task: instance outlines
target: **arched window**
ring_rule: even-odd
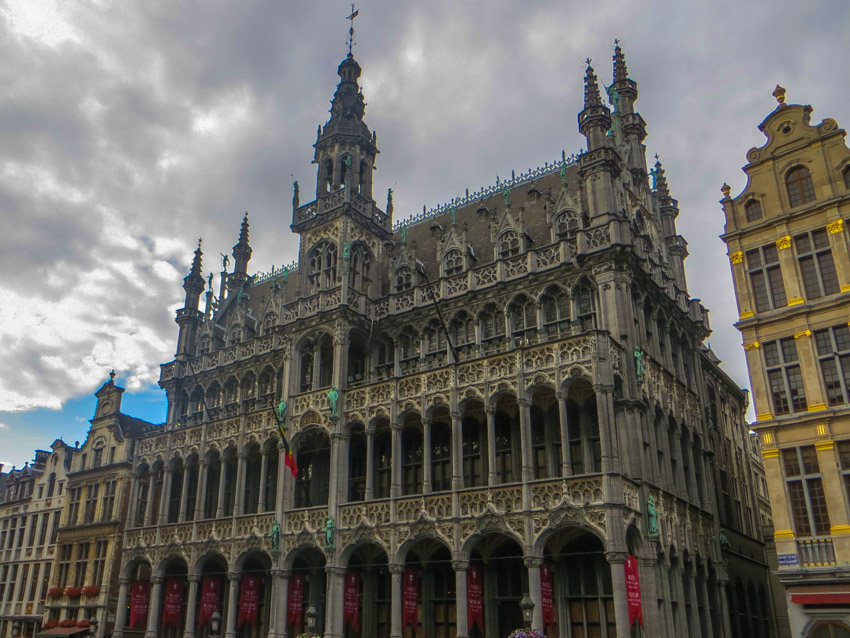
[[[844,168],[844,169],[842,173],[845,187],[846,188],[850,189],[850,165],[849,165]]]
[[[363,160],[360,163],[359,171],[358,188],[358,193],[368,197],[368,187],[369,173],[367,161]]]
[[[461,311],[453,318],[449,328],[449,332],[451,336],[454,347],[461,347],[475,343],[475,326],[472,317],[465,311]]]
[[[240,398],[242,402],[247,404],[246,408],[254,407],[251,404],[256,397],[256,376],[250,372],[244,376],[240,385]]]
[[[206,484],[204,492],[203,516],[208,519],[216,517],[216,512],[218,500],[221,471],[221,460],[220,455],[217,451],[213,451],[208,457],[207,461],[206,478]]]
[[[744,206],[746,217],[746,222],[752,222],[762,218],[762,210],[760,202],[754,199],[750,199]]]
[[[460,250],[456,249],[452,249],[446,253],[443,259],[443,265],[444,275],[448,276],[460,273],[463,269],[463,256]]]
[[[302,392],[306,392],[311,390],[313,386],[313,371],[314,357],[311,346],[309,347],[305,344],[300,360],[299,390]]]
[[[270,312],[265,315],[263,322],[263,334],[267,335],[271,333],[277,323],[277,316],[275,312]]]
[[[348,350],[348,373],[347,378],[349,386],[362,384],[366,379],[366,372],[367,364],[366,349],[360,337],[355,337],[351,339]]]
[[[223,397],[224,404],[227,405],[235,404],[238,399],[238,385],[235,379],[231,377],[226,383],[224,388]]]
[[[47,498],[53,497],[56,483],[56,473],[51,473],[48,478],[47,487]]]
[[[505,333],[505,327],[504,314],[496,305],[491,303],[486,305],[479,315],[479,319],[481,331],[481,338],[482,342],[504,337]]]
[[[275,374],[273,369],[267,366],[267,367],[263,369],[258,380],[258,394],[262,397],[272,394],[274,391],[274,384]]]
[[[446,341],[444,332],[442,326],[439,321],[435,319],[430,322],[426,327],[423,332],[425,344],[425,351],[426,355],[430,355],[440,353],[445,353],[446,347]]]
[[[396,292],[402,292],[412,288],[412,270],[407,266],[399,268],[396,272],[396,279],[395,288]]]
[[[570,300],[567,294],[556,286],[551,286],[544,294],[541,298],[541,303],[543,314],[543,325],[547,332],[556,332],[560,329],[568,329],[570,318]]]
[[[203,355],[210,352],[210,336],[206,334],[202,335],[199,341],[198,352],[199,355]]]
[[[789,171],[786,176],[786,186],[788,194],[790,207],[795,207],[815,200],[816,196],[810,171],[805,166],[797,166]]]
[[[357,242],[351,248],[351,253],[349,265],[349,285],[351,289],[367,294],[371,281],[371,276],[372,257],[370,251],[364,244]]]
[[[579,217],[577,212],[573,210],[567,210],[558,214],[555,219],[555,234],[560,239],[569,239],[574,238],[580,227]]]
[[[308,258],[310,270],[309,278],[311,293],[315,293],[322,289],[327,289],[336,286],[337,282],[337,246],[326,240],[320,242],[309,251]]]
[[[472,402],[466,406],[462,419],[462,443],[464,487],[485,486],[488,477],[487,454],[488,447],[487,441],[486,415],[483,405],[479,402]]]
[[[494,416],[495,426],[494,430],[495,460],[496,465],[494,469],[497,482],[502,484],[514,482],[520,479],[519,415],[515,396],[506,395],[499,398]]]
[[[541,387],[534,392],[530,411],[531,421],[531,434],[532,458],[534,478],[539,479],[561,476],[561,452],[560,421],[558,401],[553,390],[548,387]]]
[[[500,236],[498,244],[499,248],[499,257],[503,259],[518,255],[520,251],[520,241],[519,237],[515,231],[507,231]]]
[[[340,160],[340,184],[342,188],[346,188],[348,182],[349,172],[352,162],[352,158],[348,155],[344,155]]]
[[[235,448],[231,447],[224,451],[222,458],[221,471],[224,475],[222,499],[224,516],[232,516],[234,511],[235,498],[238,469],[238,462]]]
[[[319,388],[331,387],[333,380],[333,370],[334,348],[332,340],[329,335],[325,335],[320,342],[318,349],[319,368],[318,372]]]
[[[601,452],[600,435],[595,394],[590,384],[585,381],[576,381],[570,385],[567,398],[567,426],[569,445],[569,456],[571,472],[576,475],[601,471]]]
[[[442,413],[434,417],[430,427],[431,445],[431,489],[434,492],[451,490],[452,471],[451,452],[451,420],[447,410],[443,409]]]
[[[384,336],[377,339],[375,349],[375,371],[378,377],[382,379],[392,375],[395,358],[395,348],[392,340],[388,337]]]
[[[524,295],[520,295],[509,305],[509,314],[511,322],[511,331],[514,336],[522,336],[537,330],[536,305],[529,298]]]
[[[252,443],[247,452],[244,473],[243,513],[248,514],[253,514],[259,512],[260,494],[260,488],[262,468],[262,455],[258,443]]]
[[[423,440],[419,415],[407,415],[402,432],[402,489],[404,495],[417,494],[422,492],[423,470]]]
[[[595,318],[596,314],[594,292],[590,285],[587,281],[582,281],[574,291],[574,297],[576,305],[576,319],[581,330],[586,331],[596,328]]]
[[[390,430],[387,423],[385,422],[376,427],[374,438],[373,484],[374,498],[388,498],[390,495],[392,467],[392,439]]]
[[[297,508],[327,505],[329,490],[330,460],[330,445],[328,437],[324,432],[314,430],[307,434],[299,446],[296,457],[296,463],[298,471],[295,481],[294,506]]]
[[[406,327],[399,337],[399,353],[401,362],[404,363],[419,358],[420,346],[420,341],[419,334],[412,328]]]
[[[367,468],[367,451],[366,436],[362,425],[357,425],[352,428],[349,440],[348,479],[348,501],[363,501],[365,498],[366,476]]]
[[[236,345],[242,341],[243,334],[243,330],[241,326],[237,324],[232,327],[229,334],[227,346],[231,346]]]
[[[327,193],[331,192],[332,188],[333,180],[333,163],[331,159],[327,159],[324,163],[323,169],[322,182],[322,190]]]

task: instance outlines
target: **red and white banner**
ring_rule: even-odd
[[[183,599],[183,594],[185,586],[185,581],[181,578],[168,578],[165,582],[165,592],[161,624],[164,628],[168,623],[173,623],[179,629],[182,617]]]
[[[476,625],[480,632],[484,632],[483,602],[482,603],[483,580],[482,571],[480,565],[471,565],[467,571],[467,602],[468,628],[470,632]]]
[[[343,604],[343,618],[344,624],[349,622],[355,632],[359,632],[360,584],[361,580],[359,572],[353,571],[349,571],[345,574]]]
[[[544,633],[547,625],[556,625],[553,600],[553,592],[552,573],[550,564],[544,562],[540,568],[540,580],[541,600],[542,620]]]
[[[302,620],[304,577],[303,573],[294,573],[290,579],[288,592],[287,615],[287,625],[293,624],[298,625]]]
[[[150,581],[144,580],[136,580],[131,582],[130,613],[130,626],[133,627],[141,620],[145,620],[148,614],[150,594]]]
[[[241,627],[246,622],[250,624],[252,628],[256,627],[260,580],[259,576],[244,575],[241,580],[239,607],[237,619],[237,628]]]
[[[417,570],[411,567],[406,567],[403,572],[403,582],[402,587],[403,591],[402,604],[402,628],[409,624],[416,627],[418,623],[418,577]]]
[[[208,622],[218,608],[221,590],[221,578],[209,576],[204,576],[202,580],[202,585],[200,609],[197,622],[199,627],[203,626],[207,622]]]
[[[644,628],[642,613],[642,604],[637,561],[634,555],[628,555],[627,559],[624,565],[629,618],[629,627],[633,626],[635,619],[639,621],[641,628]]]

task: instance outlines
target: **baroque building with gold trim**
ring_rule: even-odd
[[[588,149],[396,224],[391,191],[383,211],[372,196],[377,137],[365,124],[359,65],[350,54],[342,61],[329,119],[317,132],[315,196],[303,203],[296,183],[291,228],[301,239],[295,264],[264,275],[249,275],[250,246],[247,213],[216,292],[203,278],[200,245],[185,281],[176,358],[162,366],[160,383],[168,398],[167,423],[141,433],[135,443],[114,636],[211,636],[217,623],[224,636],[293,636],[310,629],[329,637],[503,636],[524,625],[523,606],[533,627],[553,636],[629,635],[684,636],[774,635],[745,414],[747,398],[702,343],[710,331],[706,309],[688,294],[685,274],[686,241],[675,230],[679,211],[660,164],[647,171],[644,121],[634,109],[638,88],[617,45],[608,102],[603,101],[594,69],[588,64],[579,127]],[[279,428],[280,418],[298,470],[292,473]],[[736,577],[749,593],[730,610]],[[728,548],[739,542],[748,548],[730,562]],[[627,596],[636,591],[635,565],[642,601]]]
[[[785,103],[785,90],[778,86],[774,94],[779,104],[758,126],[768,139],[762,147],[749,149],[744,170],[749,180],[743,192],[733,198],[729,187],[724,184],[722,204],[726,219],[724,239],[728,246],[740,316],[737,326],[743,335],[757,416],[753,427],[760,439],[773,514],[779,577],[786,589],[792,633],[796,636],[850,636],[850,391],[850,262],[846,221],[850,215],[850,152],[844,140],[846,134],[833,118],[811,125],[812,106]]]

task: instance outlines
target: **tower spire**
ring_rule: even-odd
[[[228,278],[228,290],[238,289],[247,278],[247,266],[252,254],[252,249],[249,244],[249,230],[248,213],[245,212],[240,228],[239,240],[232,250],[232,254],[234,258],[234,271]]]
[[[620,46],[620,40],[615,38],[614,42],[615,46],[613,60],[613,79],[615,83],[628,80],[628,70],[626,64],[625,57]]]
[[[184,307],[177,310],[176,321],[179,327],[177,353],[178,357],[193,353],[195,346],[195,339],[202,320],[202,315],[199,310],[199,299],[204,287],[204,280],[201,274],[202,264],[202,239],[199,238],[189,273],[184,279],[183,287],[185,291]]]
[[[198,238],[198,245],[194,253],[194,256],[190,272],[190,275],[196,275],[201,276],[202,264],[202,238]]]
[[[353,58],[353,54],[352,50],[354,45],[357,44],[354,41],[354,20],[359,14],[359,10],[357,10],[354,3],[351,3],[351,14],[346,18],[350,23],[348,43],[348,58]]]
[[[655,158],[656,161],[652,172],[653,180],[653,191],[658,194],[661,199],[665,200],[670,198],[669,186],[666,177],[662,164],[658,155],[656,153]]]
[[[592,60],[588,57],[586,60],[587,67],[584,82],[584,103],[585,109],[602,105],[597,79],[593,68],[591,65]]]

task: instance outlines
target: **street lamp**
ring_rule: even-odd
[[[21,632],[21,626],[22,626],[20,621],[14,621],[12,624],[12,630],[13,636],[20,636]]]
[[[88,632],[92,635],[90,636],[95,636],[97,632],[98,621],[96,617],[91,617],[89,620],[89,625],[90,631]]]
[[[523,614],[523,616],[527,629],[531,628],[532,617],[535,604],[527,593],[523,595],[523,596],[519,604]]]
[[[218,610],[216,609],[210,618],[211,632],[210,638],[218,638],[220,630],[221,624],[221,616]]]
[[[315,606],[311,603],[306,610],[307,626],[309,633],[315,634],[316,632],[317,621],[318,613]]]

